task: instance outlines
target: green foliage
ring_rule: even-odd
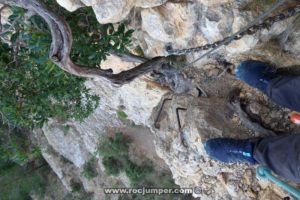
[[[37,147],[32,145],[29,140],[26,131],[22,129],[15,129],[17,128],[9,129],[8,125],[3,124],[0,119],[0,173],[2,168],[2,167],[8,164],[9,165],[8,163],[12,163],[17,164],[23,166],[27,164],[27,163],[40,157],[41,155],[40,149]]]
[[[102,161],[105,168],[105,171],[107,175],[109,175],[116,176],[122,172],[124,168],[124,164],[119,160],[113,157],[103,157],[103,161]]]
[[[154,170],[153,166],[149,164],[138,165],[130,160],[129,155],[129,150],[130,140],[126,138],[120,133],[116,133],[115,138],[107,138],[100,141],[97,152],[96,153],[102,157],[103,161],[102,161],[105,168],[105,172],[109,175],[115,176],[123,172],[124,172],[130,180],[133,187],[145,187],[152,188],[150,187],[159,188],[179,188],[175,184],[172,178],[169,174],[158,173],[158,172]],[[143,199],[158,199],[156,200],[165,199],[172,199],[175,195],[169,194],[171,195],[164,195],[160,196],[156,195],[148,195],[144,196],[138,195],[124,195],[120,196],[119,200],[132,199],[136,200]]]
[[[81,183],[77,182],[72,180],[70,184],[72,191],[73,192],[77,192],[81,191],[83,187]]]
[[[8,21],[15,26],[4,25],[4,32],[0,34],[0,38],[7,43],[0,44],[0,111],[5,117],[6,122],[18,126],[33,128],[42,126],[45,121],[49,118],[70,119],[81,120],[88,116],[97,106],[99,100],[97,96],[90,95],[88,90],[84,84],[85,79],[73,76],[63,71],[53,64],[48,58],[48,52],[50,48],[51,40],[51,34],[46,24],[40,16],[33,16],[28,19],[24,16],[26,12],[22,9],[13,7],[13,12]],[[53,10],[60,15],[65,17],[72,30],[73,36],[73,46],[71,54],[72,59],[77,63],[93,67],[97,67],[111,52],[120,53],[126,52],[126,46],[130,45],[131,41],[132,30],[126,31],[123,24],[116,27],[111,24],[102,25],[98,23],[94,14],[91,8],[83,8],[71,13],[58,6],[54,0],[44,1]]]
[[[71,126],[69,125],[63,125],[62,124],[61,129],[64,133],[65,135],[68,134],[71,128]]]
[[[64,72],[52,63],[47,56],[50,46],[51,37],[49,32],[41,18],[36,16],[31,17],[28,22],[30,25],[24,24],[24,15],[23,10],[15,8],[14,13],[10,18],[11,23],[17,19],[10,41],[13,45],[9,46],[4,43],[0,44],[1,53],[0,58],[0,110],[8,123],[18,126],[33,128],[36,126],[42,126],[48,118],[55,117],[62,119],[70,119],[81,120],[88,116],[98,104],[98,97],[89,94],[89,90],[84,86],[84,79],[73,76]],[[15,48],[19,49],[16,52]]]
[[[127,119],[128,115],[123,111],[119,110],[118,112],[117,110],[117,115],[119,119],[123,120]]]
[[[129,138],[124,138],[123,134],[121,133],[116,133],[114,138],[105,138],[101,140],[99,146],[98,144],[97,153],[98,154],[104,157],[120,157],[118,156],[124,157],[122,156],[127,157],[129,148],[130,140],[127,139]]]
[[[65,196],[64,196],[63,200],[91,200],[94,194],[86,192],[82,184],[74,180],[71,180],[71,184],[72,192],[71,192]]]
[[[46,166],[41,168],[35,169],[31,169],[30,167],[24,168],[17,165],[13,165],[8,169],[4,170],[6,171],[0,174],[1,199],[14,200],[20,200],[31,199],[30,197],[31,193],[39,196],[42,197],[43,195],[47,180],[46,176],[49,172],[50,169]]]
[[[111,24],[104,24],[106,25],[99,24],[91,7],[80,8],[74,12],[69,12],[61,7],[57,6],[57,3],[53,0],[45,0],[48,6],[58,14],[64,17],[69,24],[72,30],[73,38],[73,46],[71,54],[71,57],[76,63],[89,66],[95,66],[100,64],[111,52],[118,53],[122,53],[127,52],[126,47],[131,44],[131,37],[134,30],[125,30],[124,24],[121,24],[118,26]]]
[[[96,167],[96,158],[94,157],[92,157],[89,161],[84,164],[83,169],[82,175],[89,180],[90,180],[97,176],[98,174],[97,170],[95,169]]]
[[[0,120],[0,177],[1,199],[18,200],[25,199],[29,199],[29,195],[33,193],[41,196],[43,194],[45,186],[47,180],[45,176],[49,173],[49,169],[41,158],[41,154],[39,148],[35,147],[30,141],[28,137],[29,133],[23,129],[11,128],[3,124]]]
[[[18,127],[18,129],[13,129],[14,133],[5,126],[6,131],[0,127],[0,177],[1,199],[28,199],[33,190],[40,190],[45,182],[47,173],[32,168],[35,162],[40,159],[40,150],[29,143],[27,135],[23,133],[21,127],[31,128],[40,127],[50,118],[82,120],[86,117],[98,106],[99,98],[90,94],[84,83],[85,79],[73,76],[61,70],[47,58],[51,43],[51,34],[45,22],[38,16],[27,17],[24,9],[12,7],[13,14],[9,18],[9,23],[3,25],[3,30],[0,34],[0,110],[1,122],[12,127]],[[97,21],[91,8],[80,9],[76,12],[71,13],[58,6],[55,0],[44,0],[55,12],[66,18],[73,32],[74,45],[71,54],[72,59],[79,64],[96,67],[112,52],[119,53],[127,52],[126,46],[130,45],[132,30],[126,31],[124,25],[114,26],[112,24],[100,25]],[[90,177],[95,176],[90,164],[85,167],[85,176]],[[70,199],[89,199],[78,195],[72,195]]]
[[[86,65],[93,66],[99,65],[102,60],[105,60],[108,55],[112,52],[119,53],[123,53],[127,52],[126,47],[131,43],[130,39],[132,34],[132,30],[126,31],[125,33],[125,27],[122,23],[115,31],[113,24],[101,25],[96,22],[95,25],[94,30],[98,30],[98,32],[90,32],[94,34],[91,36],[86,35],[86,37],[82,37],[83,32],[82,34],[79,30],[73,33],[75,38],[74,41],[74,46],[72,50],[72,59],[77,63]],[[82,46],[86,46],[89,44],[88,48],[85,49],[85,51],[82,51]],[[88,41],[87,38],[91,38]]]
[[[143,185],[145,186],[149,181],[149,177],[150,177],[153,175],[154,171],[152,166],[148,165],[139,166],[134,163],[130,161],[129,160],[125,169],[126,174],[131,181],[132,185],[136,186]],[[150,185],[152,185],[151,182]]]
[[[130,140],[124,137],[122,133],[116,133],[114,138],[106,138],[101,141],[100,142],[97,149],[97,154],[103,157],[103,164],[108,175],[117,175],[122,172],[125,172],[129,179],[130,179],[133,186],[137,186],[140,184],[154,183],[151,179],[155,176],[155,171],[151,165],[143,165],[141,166],[134,163],[129,159],[129,150]]]

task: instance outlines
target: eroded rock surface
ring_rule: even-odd
[[[247,165],[235,164],[228,165],[210,159],[205,152],[203,144],[207,139],[221,137],[237,138],[242,139],[253,137],[251,133],[242,123],[237,123],[235,110],[231,109],[228,99],[224,98],[196,98],[180,97],[172,100],[169,105],[165,107],[163,114],[160,120],[160,129],[155,129],[157,150],[159,154],[167,163],[173,173],[173,177],[178,185],[184,188],[200,188],[202,189],[193,195],[203,199],[264,199],[263,193],[268,193],[269,190],[273,191],[273,199],[281,199],[286,195],[280,188],[271,184],[266,185],[255,178],[255,169],[251,166]],[[178,129],[176,111],[177,106],[188,110],[180,112],[182,127],[182,133]]]
[[[115,23],[125,19],[128,15],[132,8],[137,7],[147,8],[152,7],[158,6],[166,2],[168,0],[151,0],[153,1],[145,0],[113,0],[115,1],[107,0],[57,0],[58,3],[65,8],[70,11],[73,11],[83,6],[92,6],[99,22],[104,24],[107,23]]]

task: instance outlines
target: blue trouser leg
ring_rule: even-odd
[[[294,135],[277,136],[264,138],[259,141],[255,144],[253,155],[254,159],[261,165],[265,166],[269,168],[277,174],[283,177],[293,181],[300,184],[300,134],[292,134]]]
[[[276,78],[270,81],[270,82],[267,89],[267,93],[268,97],[274,101],[276,103],[282,106],[283,107],[288,108],[294,111],[300,112],[300,76],[280,76]]]
[[[237,67],[236,72],[237,77],[249,85],[260,90],[276,103],[283,107],[288,108],[292,110],[300,112],[300,76],[282,76],[276,73],[276,71],[265,63],[258,61],[246,60],[248,61],[244,61]]]
[[[280,74],[276,74],[275,70],[264,63],[259,61],[243,61],[238,67],[236,71],[237,77],[249,85],[260,90],[276,103],[286,108],[300,112],[300,76],[281,76]],[[253,154],[254,159],[260,164],[268,167],[277,174],[295,182],[300,183],[300,134],[295,134],[291,135],[279,136],[265,138],[256,142]]]

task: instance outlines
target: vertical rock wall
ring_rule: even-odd
[[[182,187],[200,187],[201,191],[196,196],[207,199],[281,199],[287,194],[274,185],[258,182],[255,178],[254,168],[246,165],[223,165],[209,159],[204,151],[202,142],[211,137],[231,137],[244,138],[253,136],[242,127],[236,127],[232,123],[236,118],[225,118],[218,114],[227,114],[225,102],[220,96],[225,95],[232,86],[241,87],[241,83],[237,81],[227,81],[233,76],[227,76],[223,79],[218,76],[223,70],[213,58],[206,58],[184,71],[204,88],[212,99],[201,99],[186,97],[177,98],[167,105],[160,120],[161,128],[157,129],[152,126],[161,100],[168,91],[158,86],[147,76],[139,78],[129,84],[119,87],[114,86],[102,79],[87,80],[86,84],[92,92],[100,96],[100,107],[88,118],[83,122],[59,122],[52,120],[43,129],[44,133],[49,144],[57,152],[79,168],[86,162],[88,155],[94,152],[98,138],[112,127],[123,127],[122,122],[117,118],[116,111],[125,112],[129,119],[136,123],[150,127],[155,135],[156,148],[159,155],[166,161],[172,172],[176,183]],[[149,57],[167,55],[166,47],[183,48],[194,47],[217,41],[239,30],[252,20],[258,13],[241,9],[249,1],[217,0],[172,1],[160,0],[116,0],[112,1],[104,0],[56,0],[63,6],[71,11],[83,6],[92,6],[100,23],[113,23],[123,21],[130,28],[135,29],[134,45],[141,47],[145,55]],[[276,24],[269,29],[244,38],[220,49],[217,54],[235,64],[245,59],[257,59],[267,61],[281,67],[299,65],[299,37],[300,29],[296,22],[298,18],[294,17]],[[185,138],[189,147],[184,147],[178,129],[174,110],[177,105],[187,107],[189,114],[183,114]],[[136,65],[122,62],[116,58],[110,57],[101,67],[106,68],[113,66],[114,72],[130,68]],[[191,61],[201,54],[187,55],[187,61]],[[66,132],[65,128],[66,124],[69,128]],[[252,91],[252,96],[258,95]]]

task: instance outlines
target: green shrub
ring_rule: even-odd
[[[103,164],[108,175],[117,175],[122,171],[124,171],[124,167],[127,165],[128,161],[128,152],[129,148],[130,140],[124,137],[122,133],[116,133],[114,137],[112,138],[105,138],[101,140],[96,153],[101,156],[103,157]]]
[[[138,165],[131,161],[129,157],[129,150],[130,140],[124,137],[122,133],[116,133],[114,138],[106,138],[100,141],[98,148],[96,153],[102,157],[103,161],[102,161],[105,168],[106,173],[109,175],[117,175],[121,172],[125,172],[131,182],[133,186],[145,185],[149,184],[150,185],[157,184],[152,180],[157,179],[157,174],[151,165]],[[159,184],[161,183],[156,182]]]
[[[123,120],[127,119],[128,115],[123,111],[119,110],[118,112],[117,110],[117,115],[119,119]]]
[[[76,63],[88,66],[95,66],[100,64],[111,52],[120,53],[128,52],[127,48],[131,43],[131,37],[134,30],[125,30],[124,24],[121,24],[117,27],[112,24],[99,24],[93,11],[92,7],[87,7],[81,8],[73,12],[69,12],[56,4],[55,0],[45,0],[46,4],[53,10],[61,16],[63,16],[69,24],[72,30],[73,38],[73,46],[71,54],[71,57]]]
[[[32,145],[28,137],[28,133],[26,130],[22,129],[13,128],[13,129],[9,128],[7,125],[2,123],[1,118],[0,120],[0,171],[1,169],[1,165],[7,165],[3,163],[13,163],[22,166],[26,165],[27,163],[32,161],[40,157],[41,155],[40,149],[36,146]]]
[[[40,16],[33,16],[28,19],[25,18],[25,12],[23,9],[12,7],[13,15],[10,16],[9,20],[13,27],[7,24],[3,26],[4,30],[8,30],[0,34],[0,38],[4,41],[10,40],[9,43],[0,43],[0,111],[5,117],[6,122],[17,126],[33,128],[42,126],[45,121],[49,118],[69,119],[82,120],[86,117],[97,107],[99,99],[96,95],[89,95],[89,91],[84,84],[85,79],[73,76],[67,73],[62,70],[48,59],[48,54],[51,42],[51,34],[46,24]],[[72,49],[71,56],[76,63],[94,67],[99,65],[107,56],[111,52],[122,53],[127,51],[126,46],[130,45],[131,40],[132,30],[126,31],[125,26],[121,24],[116,30],[112,24],[102,25],[98,23],[94,14],[91,8],[83,8],[71,13],[58,6],[54,0],[44,1],[60,15],[65,17],[72,30],[73,34],[74,45]]]
[[[29,19],[30,25],[25,25],[23,21],[16,21],[14,28],[15,32],[13,32],[10,40],[12,44],[10,46],[4,43],[0,44],[1,53],[0,58],[0,110],[5,118],[6,122],[19,127],[24,127],[33,128],[37,126],[41,127],[48,118],[54,117],[62,119],[70,119],[81,120],[88,116],[98,104],[98,97],[89,94],[89,90],[84,86],[84,79],[73,76],[64,72],[52,63],[47,56],[50,46],[50,34],[43,21],[38,16],[34,16]],[[25,21],[22,9],[13,8],[14,13],[10,18],[11,22],[19,18]],[[13,50],[17,44],[18,51]]]
[[[103,157],[103,160],[102,161],[105,168],[105,171],[107,175],[114,175],[112,176],[120,175],[118,174],[124,170],[124,166],[122,162],[119,160],[113,157]]]
[[[175,184],[170,174],[163,174],[158,172],[154,170],[153,166],[149,164],[138,165],[130,160],[128,150],[129,150],[130,140],[126,138],[120,133],[116,133],[115,138],[107,138],[100,141],[98,149],[97,154],[102,156],[102,161],[105,168],[105,172],[109,175],[117,175],[122,172],[125,172],[131,183],[132,187],[165,188],[179,188]],[[139,195],[120,195],[119,200],[133,199],[134,200],[142,200],[153,199],[155,200],[172,199],[175,197],[182,197],[185,195],[177,195],[168,194],[160,196],[154,195],[147,195],[143,196]]]
[[[0,199],[9,199],[14,200],[29,199],[29,195],[33,193],[42,196],[44,192],[45,186],[47,182],[47,175],[50,170],[45,163],[41,158],[41,153],[39,149],[30,142],[28,135],[28,131],[22,129],[12,128],[2,123],[0,118],[0,181],[1,195]]]
[[[122,157],[128,157],[128,153],[130,141],[126,137],[125,139],[122,133],[116,133],[114,137],[112,138],[103,138],[97,148],[97,152],[96,153],[104,157],[117,157],[115,158]]]
[[[140,166],[133,163],[129,161],[128,164],[128,165],[125,169],[126,174],[131,181],[132,185],[136,186],[143,185],[145,186],[148,181],[149,183],[149,177],[152,176],[153,173],[155,173],[152,166],[146,165]]]
[[[72,189],[72,192],[68,193],[67,195],[63,197],[63,200],[91,200],[93,196],[93,193],[86,192],[82,184],[76,180],[71,180],[70,185]]]
[[[51,41],[51,34],[46,24],[41,17],[33,15],[28,19],[24,9],[12,7],[13,14],[9,18],[9,24],[3,24],[3,31],[0,35],[0,108],[1,124],[17,127],[14,131],[21,130],[25,127],[29,129],[40,127],[50,118],[57,118],[63,120],[72,119],[81,121],[85,118],[98,106],[99,98],[90,94],[88,89],[84,86],[85,79],[68,74],[52,63],[48,58]],[[83,8],[71,13],[58,6],[55,0],[44,0],[56,13],[65,17],[71,28],[73,33],[74,44],[71,54],[72,59],[79,64],[83,64],[91,67],[99,66],[100,62],[111,52],[121,53],[126,52],[126,47],[130,44],[130,40],[133,30],[126,31],[124,25],[119,25],[116,29],[112,24],[100,25],[97,21],[91,8]],[[40,160],[40,150],[30,144],[24,134],[11,134],[7,141],[7,129],[3,132],[0,127],[0,177],[1,199],[30,199],[30,195],[34,189],[40,190],[45,182],[47,173],[36,170],[29,171],[24,170]],[[90,166],[86,166],[86,176],[91,177],[95,175],[91,170]],[[71,194],[71,199],[87,199],[77,195]],[[83,188],[78,188],[74,185],[75,191]],[[64,131],[68,132],[68,126]]]
[[[90,180],[97,176],[98,174],[97,170],[96,169],[96,158],[92,157],[89,161],[84,164],[83,169],[82,175],[89,180]]]
[[[20,200],[31,199],[30,196],[31,194],[35,194],[41,197],[43,196],[44,190],[46,186],[47,180],[47,175],[50,169],[46,166],[42,168],[36,169],[32,169],[28,166],[28,170],[17,165],[14,165],[7,169],[2,173],[0,173],[1,179],[0,177],[1,199]]]
[[[72,190],[72,192],[78,192],[82,190],[83,188],[82,184],[79,182],[72,180],[71,179],[70,186]]]

